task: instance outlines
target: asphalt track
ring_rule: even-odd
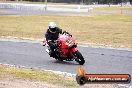
[[[112,15],[117,14],[125,14],[132,15],[132,12],[128,11],[124,11],[120,12],[119,11],[111,12],[95,12],[93,13],[92,11],[88,12],[78,12],[72,11],[68,12],[70,11],[65,11],[65,8],[64,11],[52,11],[54,10],[48,11],[43,11],[35,10],[37,11],[31,10],[24,10],[10,9],[0,9],[1,10],[3,11],[1,13],[0,11],[0,16],[39,16],[37,15],[42,16],[89,16],[94,14],[95,15],[109,15],[114,14]]]
[[[49,57],[45,50],[46,47],[44,47],[39,43],[22,42],[8,41],[0,41],[0,63],[7,64],[11,64],[21,66],[25,66],[31,68],[38,69],[42,69],[66,72],[75,74],[77,72],[77,68],[80,66],[75,61],[71,62],[61,62],[57,61],[53,58]],[[111,49],[98,48],[82,47],[78,47],[78,49],[83,55],[86,61],[86,62],[83,66],[87,73],[106,73],[119,74],[117,73],[123,74],[127,73],[132,75],[132,51],[121,50]]]
[[[0,11],[0,15],[3,16],[39,16],[37,15],[42,16],[46,15],[47,17],[47,15],[50,16],[50,15],[53,16],[87,16],[91,14],[92,13],[86,12],[74,12],[62,11],[58,12],[60,11],[43,11],[35,10],[37,11],[31,10],[24,10],[10,9],[0,9],[1,10],[3,11],[1,13]]]

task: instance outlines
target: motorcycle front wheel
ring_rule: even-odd
[[[76,56],[75,61],[77,62],[81,65],[83,65],[85,62],[84,58],[80,52],[78,51],[77,50],[74,54],[75,58]]]

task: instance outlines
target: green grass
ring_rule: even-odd
[[[110,45],[112,45],[112,47],[121,47],[132,48],[132,16],[130,15],[102,15],[98,16],[85,16],[87,17],[81,16],[65,16],[67,17],[61,16],[0,16],[0,36],[6,36],[25,37],[30,37],[38,39],[39,38],[43,38],[46,31],[48,27],[48,23],[52,21],[56,22],[59,27],[71,33],[77,40],[77,42],[92,43]]]
[[[27,69],[21,68],[9,67],[1,65],[0,66],[0,80],[7,78],[12,77],[23,79],[31,80],[34,81],[38,81],[45,82],[49,84],[59,85],[63,87],[69,88],[73,88],[77,87],[77,85],[76,81],[75,81],[72,79],[67,79],[66,77],[62,77],[58,75],[51,72],[40,71],[38,70]]]

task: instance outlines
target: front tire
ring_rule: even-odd
[[[78,51],[76,51],[74,55],[75,55],[76,59],[74,60],[76,61],[81,65],[83,65],[85,62],[84,58],[80,52]]]

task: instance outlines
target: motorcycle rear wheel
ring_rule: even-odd
[[[74,60],[77,62],[81,65],[83,65],[85,62],[84,58],[80,52],[78,51],[76,51],[74,55],[75,55],[76,59]]]

